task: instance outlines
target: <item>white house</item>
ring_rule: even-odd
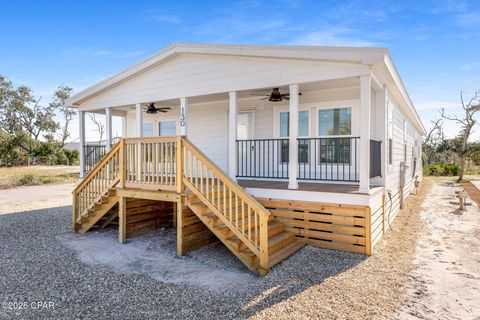
[[[174,192],[161,181],[170,169],[175,176],[176,195],[187,196],[191,193],[240,238],[227,211],[209,198],[209,192],[218,193],[218,202],[227,185],[226,174],[235,181],[239,199],[252,199],[270,213],[296,240],[278,246],[283,250],[296,242],[330,248],[370,254],[372,249],[400,209],[401,203],[421,178],[421,140],[425,130],[387,49],[368,48],[294,46],[218,45],[178,43],[73,96],[67,103],[80,111],[80,141],[85,145],[85,112],[106,114],[107,149],[112,143],[112,115],[123,117],[124,149],[112,166],[117,166],[125,177],[113,185],[118,190],[113,204],[130,197],[121,190],[148,189],[151,193]],[[206,222],[189,199],[175,198],[178,207],[192,210],[205,225],[233,251],[230,242]],[[169,154],[178,161],[167,170],[164,157],[167,137],[182,136],[184,140],[171,147],[182,151]],[[81,212],[74,213],[74,227],[82,230],[82,215],[90,215],[86,208],[92,203],[90,199]],[[206,192],[194,183],[198,178],[214,189]],[[196,162],[199,158],[206,163],[205,175],[201,164],[201,177]],[[85,172],[85,155],[81,154],[82,177]],[[99,172],[93,172],[83,181],[95,179]],[[87,182],[75,189],[79,197]],[[152,177],[148,183],[140,179],[140,175]],[[245,246],[255,253],[258,248],[250,248],[247,237]],[[194,147],[204,153],[205,157],[195,153]],[[106,215],[106,209],[96,217]]]

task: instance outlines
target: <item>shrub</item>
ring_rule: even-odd
[[[35,180],[35,175],[32,173],[25,173],[18,179],[18,183],[21,185],[30,185],[34,184]]]
[[[430,164],[425,166],[423,170],[424,174],[427,176],[457,176],[459,173],[460,169],[458,165],[457,164],[441,163],[437,163],[433,164]]]

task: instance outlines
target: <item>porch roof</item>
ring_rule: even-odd
[[[310,61],[319,61],[357,64],[359,66],[374,67],[374,71],[381,71],[388,78],[382,77],[381,82],[386,83],[392,86],[392,90],[398,94],[410,116],[418,128],[425,133],[424,128],[394,64],[386,48],[344,47],[310,46],[276,46],[242,45],[201,44],[183,43],[176,43],[163,50],[88,88],[72,96],[66,103],[68,107],[78,108],[82,103],[131,79],[181,54],[185,53],[230,56],[236,56],[266,58],[277,58]]]

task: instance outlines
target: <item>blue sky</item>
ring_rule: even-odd
[[[438,109],[445,106],[450,113],[459,112],[459,93],[462,89],[468,95],[480,87],[480,1],[297,1],[293,0],[228,2],[222,1],[33,1],[15,1],[1,0],[0,5],[0,74],[8,77],[17,85],[26,84],[47,102],[58,84],[70,85],[78,91],[175,42],[324,45],[359,46],[375,46],[388,48],[425,125],[429,127],[430,120],[438,116]],[[451,135],[456,132],[455,125],[448,124],[447,133]],[[75,122],[72,134],[77,137],[78,128]],[[480,138],[478,127],[475,138]]]

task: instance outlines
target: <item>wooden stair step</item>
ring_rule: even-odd
[[[300,240],[296,239],[283,248],[269,255],[269,267],[271,267],[286,259],[304,246],[305,246],[305,243]]]
[[[294,235],[290,233],[286,232],[284,232],[285,228],[285,225],[279,222],[271,222],[273,223],[269,223],[268,227],[269,241],[269,248],[271,245],[271,239],[280,234],[285,233],[288,235],[290,234],[293,239]],[[240,251],[245,250],[243,249],[247,248],[246,244],[236,236],[230,230],[227,226],[223,225],[222,224],[222,228],[227,230],[224,231],[224,233],[228,235],[228,231],[230,231],[230,237],[227,238],[228,241],[232,242],[232,246],[233,245]],[[251,233],[253,241],[255,238],[254,232]],[[272,241],[272,245],[274,244]]]

